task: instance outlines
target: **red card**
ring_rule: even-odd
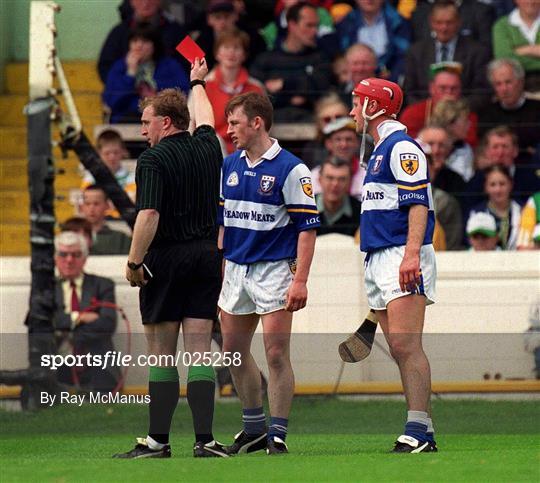
[[[190,36],[186,36],[176,47],[176,50],[192,64],[193,64],[196,58],[201,59],[205,57],[205,53],[200,47]]]

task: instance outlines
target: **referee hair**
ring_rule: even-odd
[[[257,116],[263,120],[266,131],[269,131],[273,122],[273,107],[269,99],[266,95],[253,92],[249,92],[232,98],[227,104],[225,109],[225,113],[228,117],[236,108],[242,107],[245,114],[250,122]]]
[[[169,117],[174,127],[180,130],[188,130],[190,119],[186,96],[179,89],[169,88],[158,92],[156,96],[152,97],[148,97],[140,101],[139,108],[141,112],[147,107],[153,107],[155,116]]]

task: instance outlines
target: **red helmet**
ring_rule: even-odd
[[[383,114],[396,118],[400,110],[403,102],[403,93],[398,84],[387,80],[376,78],[369,78],[361,81],[353,88],[353,95],[361,97],[363,104],[366,97],[370,100],[375,100],[379,103],[380,111],[373,116],[369,116],[373,119]]]

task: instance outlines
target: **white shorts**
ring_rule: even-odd
[[[245,265],[238,264],[226,260],[223,283],[218,303],[219,307],[225,312],[236,315],[257,314],[265,314],[284,309],[286,303],[287,293],[294,276],[296,260],[283,260],[272,262],[268,261]]]
[[[420,267],[422,274],[422,281],[416,292],[402,292],[399,283],[399,268],[404,256],[405,246],[391,247],[379,250],[371,254],[365,265],[365,285],[369,308],[376,310],[385,310],[390,301],[414,293],[419,293],[426,296],[426,306],[435,302],[436,265],[434,248],[431,244],[422,246],[420,252]]]

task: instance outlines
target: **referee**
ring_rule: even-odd
[[[190,74],[193,98],[192,113],[188,109],[186,98],[179,90],[167,89],[141,102],[142,118],[142,133],[151,145],[138,159],[136,175],[138,211],[125,276],[132,286],[140,287],[140,309],[146,337],[148,354],[174,356],[149,369],[149,430],[146,438],[138,438],[135,448],[126,453],[114,455],[119,458],[170,458],[169,431],[179,395],[179,378],[174,359],[180,326],[183,333],[184,351],[191,354],[194,361],[200,361],[203,354],[210,351],[212,322],[217,312],[217,304],[221,283],[221,256],[216,246],[217,228],[216,219],[219,201],[219,191],[222,156],[219,142],[214,129],[213,111],[205,91],[204,78],[208,72],[205,60],[196,59]],[[205,365],[191,365],[188,373],[187,396],[192,415],[196,442],[193,451],[195,457],[226,457],[223,447],[212,437],[215,379],[213,367]],[[192,136],[188,131],[190,113],[195,126]]]

